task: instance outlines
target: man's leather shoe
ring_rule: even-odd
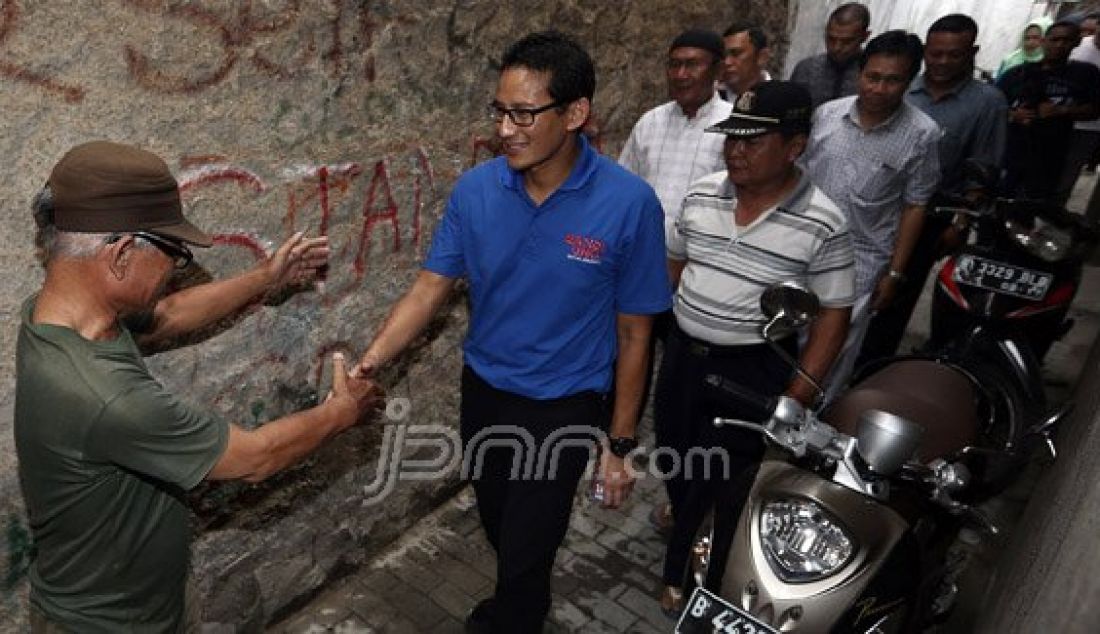
[[[489,597],[479,602],[471,611],[466,618],[465,623],[465,632],[468,634],[495,634],[493,619],[495,606],[493,597]]]

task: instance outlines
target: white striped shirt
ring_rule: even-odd
[[[725,171],[707,176],[691,186],[681,213],[667,240],[668,258],[686,261],[676,293],[674,312],[679,327],[690,336],[719,345],[761,344],[760,327],[766,322],[759,308],[759,295],[772,283],[783,281],[799,282],[817,294],[824,307],[850,306],[854,300],[854,272],[853,253],[845,215],[804,174],[788,199],[768,210],[747,227],[737,227],[733,216],[737,197]]]
[[[705,128],[729,118],[733,105],[720,99],[716,93],[696,112],[695,117],[687,118],[679,105],[674,100],[648,111],[637,121],[619,157],[620,164],[646,181],[656,192],[665,214],[667,227],[678,214],[689,185],[705,175],[725,169],[725,165],[722,151],[725,135],[716,133],[704,133]]]

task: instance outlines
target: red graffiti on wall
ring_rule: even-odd
[[[227,186],[259,197],[285,192],[285,213],[281,224],[287,235],[300,229],[329,236],[333,243],[332,275],[339,283],[318,285],[316,292],[294,296],[291,306],[317,305],[316,319],[325,320],[328,309],[352,293],[360,292],[372,253],[372,240],[378,230],[388,230],[392,233],[382,241],[387,254],[399,254],[403,249],[420,248],[420,230],[425,204],[436,196],[435,174],[425,148],[417,146],[408,152],[388,155],[375,160],[367,170],[358,162],[300,165],[283,168],[280,178],[262,176],[250,168],[238,165],[222,155],[189,156],[181,158],[180,188],[186,202],[208,189]],[[318,388],[334,351],[345,352],[349,364],[357,361],[355,348],[362,345],[337,336],[301,353],[287,354],[270,349],[270,337],[280,313],[253,306],[246,311],[256,313],[255,335],[240,353],[258,360],[248,367],[292,370],[308,359],[308,378]],[[228,231],[213,234],[215,244],[242,250],[251,261],[263,261],[274,247],[253,233]],[[244,396],[238,386],[227,386],[216,394],[211,402],[220,404],[229,399],[236,401]],[[270,185],[275,180],[285,181],[285,188]],[[412,233],[400,234],[403,226]]]
[[[86,92],[82,87],[57,80],[49,75],[29,69],[23,65],[4,59],[0,58],[0,76],[5,78],[35,86],[49,93],[59,95],[68,103],[77,103],[83,100]],[[20,14],[16,0],[2,0],[0,7],[0,48],[11,35],[15,30]]]
[[[124,45],[123,54],[131,75],[139,85],[153,91],[174,94],[194,93],[221,83],[240,62],[246,62],[267,76],[281,80],[296,78],[307,72],[313,60],[319,59],[332,77],[340,76],[347,71],[345,35],[341,26],[347,21],[342,0],[308,3],[305,16],[301,0],[289,0],[286,6],[274,12],[264,12],[254,7],[252,0],[240,0],[230,4],[228,15],[193,4],[179,4],[163,0],[124,0],[130,7],[156,13],[166,19],[177,20],[207,32],[220,50],[218,60],[210,70],[194,72],[183,69],[177,72],[165,70],[147,54],[130,44]],[[374,77],[373,53],[369,52],[375,22],[371,19],[365,6],[360,6],[360,19],[353,22],[361,31],[358,35],[367,51],[364,57],[364,77],[371,82]],[[295,50],[292,59],[281,61],[260,49],[267,37],[285,34]],[[303,18],[321,20],[329,41],[325,50],[321,51],[314,28],[302,27]],[[292,30],[298,28],[296,41]]]
[[[357,162],[292,167],[284,172],[287,196],[283,226],[287,234],[299,229],[331,237],[336,258],[350,265],[351,279],[349,286],[356,286],[364,277],[376,229],[385,226],[390,232],[390,254],[402,251],[402,207],[395,196],[389,157],[377,159],[369,171],[370,177],[361,190],[363,203],[356,223],[354,215],[345,223],[348,227],[359,226],[357,233],[332,236],[334,217],[341,203],[349,196],[352,183],[365,173],[363,167]],[[250,169],[230,163],[219,155],[201,157],[184,157],[180,164],[190,166],[180,177],[180,189],[185,198],[201,188],[227,183],[258,194],[266,193],[270,188],[266,181]],[[411,228],[411,246],[419,250],[425,194],[435,194],[435,177],[425,149],[418,146],[407,157],[412,168],[401,172],[405,179],[403,190],[411,190],[411,203],[408,215]],[[245,233],[218,233],[215,238],[219,244],[245,248],[258,260],[266,256],[266,252],[256,237]],[[316,227],[300,227],[306,213],[316,211]],[[341,245],[334,243],[343,237]]]
[[[260,193],[266,190],[267,186],[259,176],[249,170],[229,165],[204,165],[189,173],[186,178],[181,179],[179,186],[181,191],[185,193],[194,188],[221,182],[234,182],[255,192]]]
[[[363,223],[356,254],[354,260],[354,266],[358,278],[362,278],[365,271],[366,257],[369,251],[375,225],[382,223],[388,223],[392,231],[393,253],[399,251],[401,247],[398,207],[393,197],[387,164],[384,159],[376,162],[364,205],[362,211]],[[375,204],[376,194],[381,191],[384,197],[380,209]]]

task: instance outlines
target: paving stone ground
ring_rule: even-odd
[[[492,593],[496,559],[480,528],[471,488],[467,488],[428,517],[364,569],[335,583],[299,612],[271,629],[289,634],[351,633],[461,633],[463,618],[476,603]],[[655,477],[639,478],[631,497],[621,510],[607,510],[588,500],[585,482],[578,489],[570,529],[556,560],[553,581],[554,595],[548,632],[656,634],[671,632],[675,623],[661,612],[656,601],[665,543],[646,519],[655,505],[664,501],[663,487]],[[648,418],[643,427],[651,430]]]

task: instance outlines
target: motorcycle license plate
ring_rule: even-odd
[[[699,586],[692,594],[676,627],[675,634],[779,634],[777,630],[729,603],[707,590]]]
[[[1050,288],[1053,276],[1047,273],[1019,267],[967,254],[958,256],[953,277],[957,282],[1001,293],[1036,301],[1043,299]]]

